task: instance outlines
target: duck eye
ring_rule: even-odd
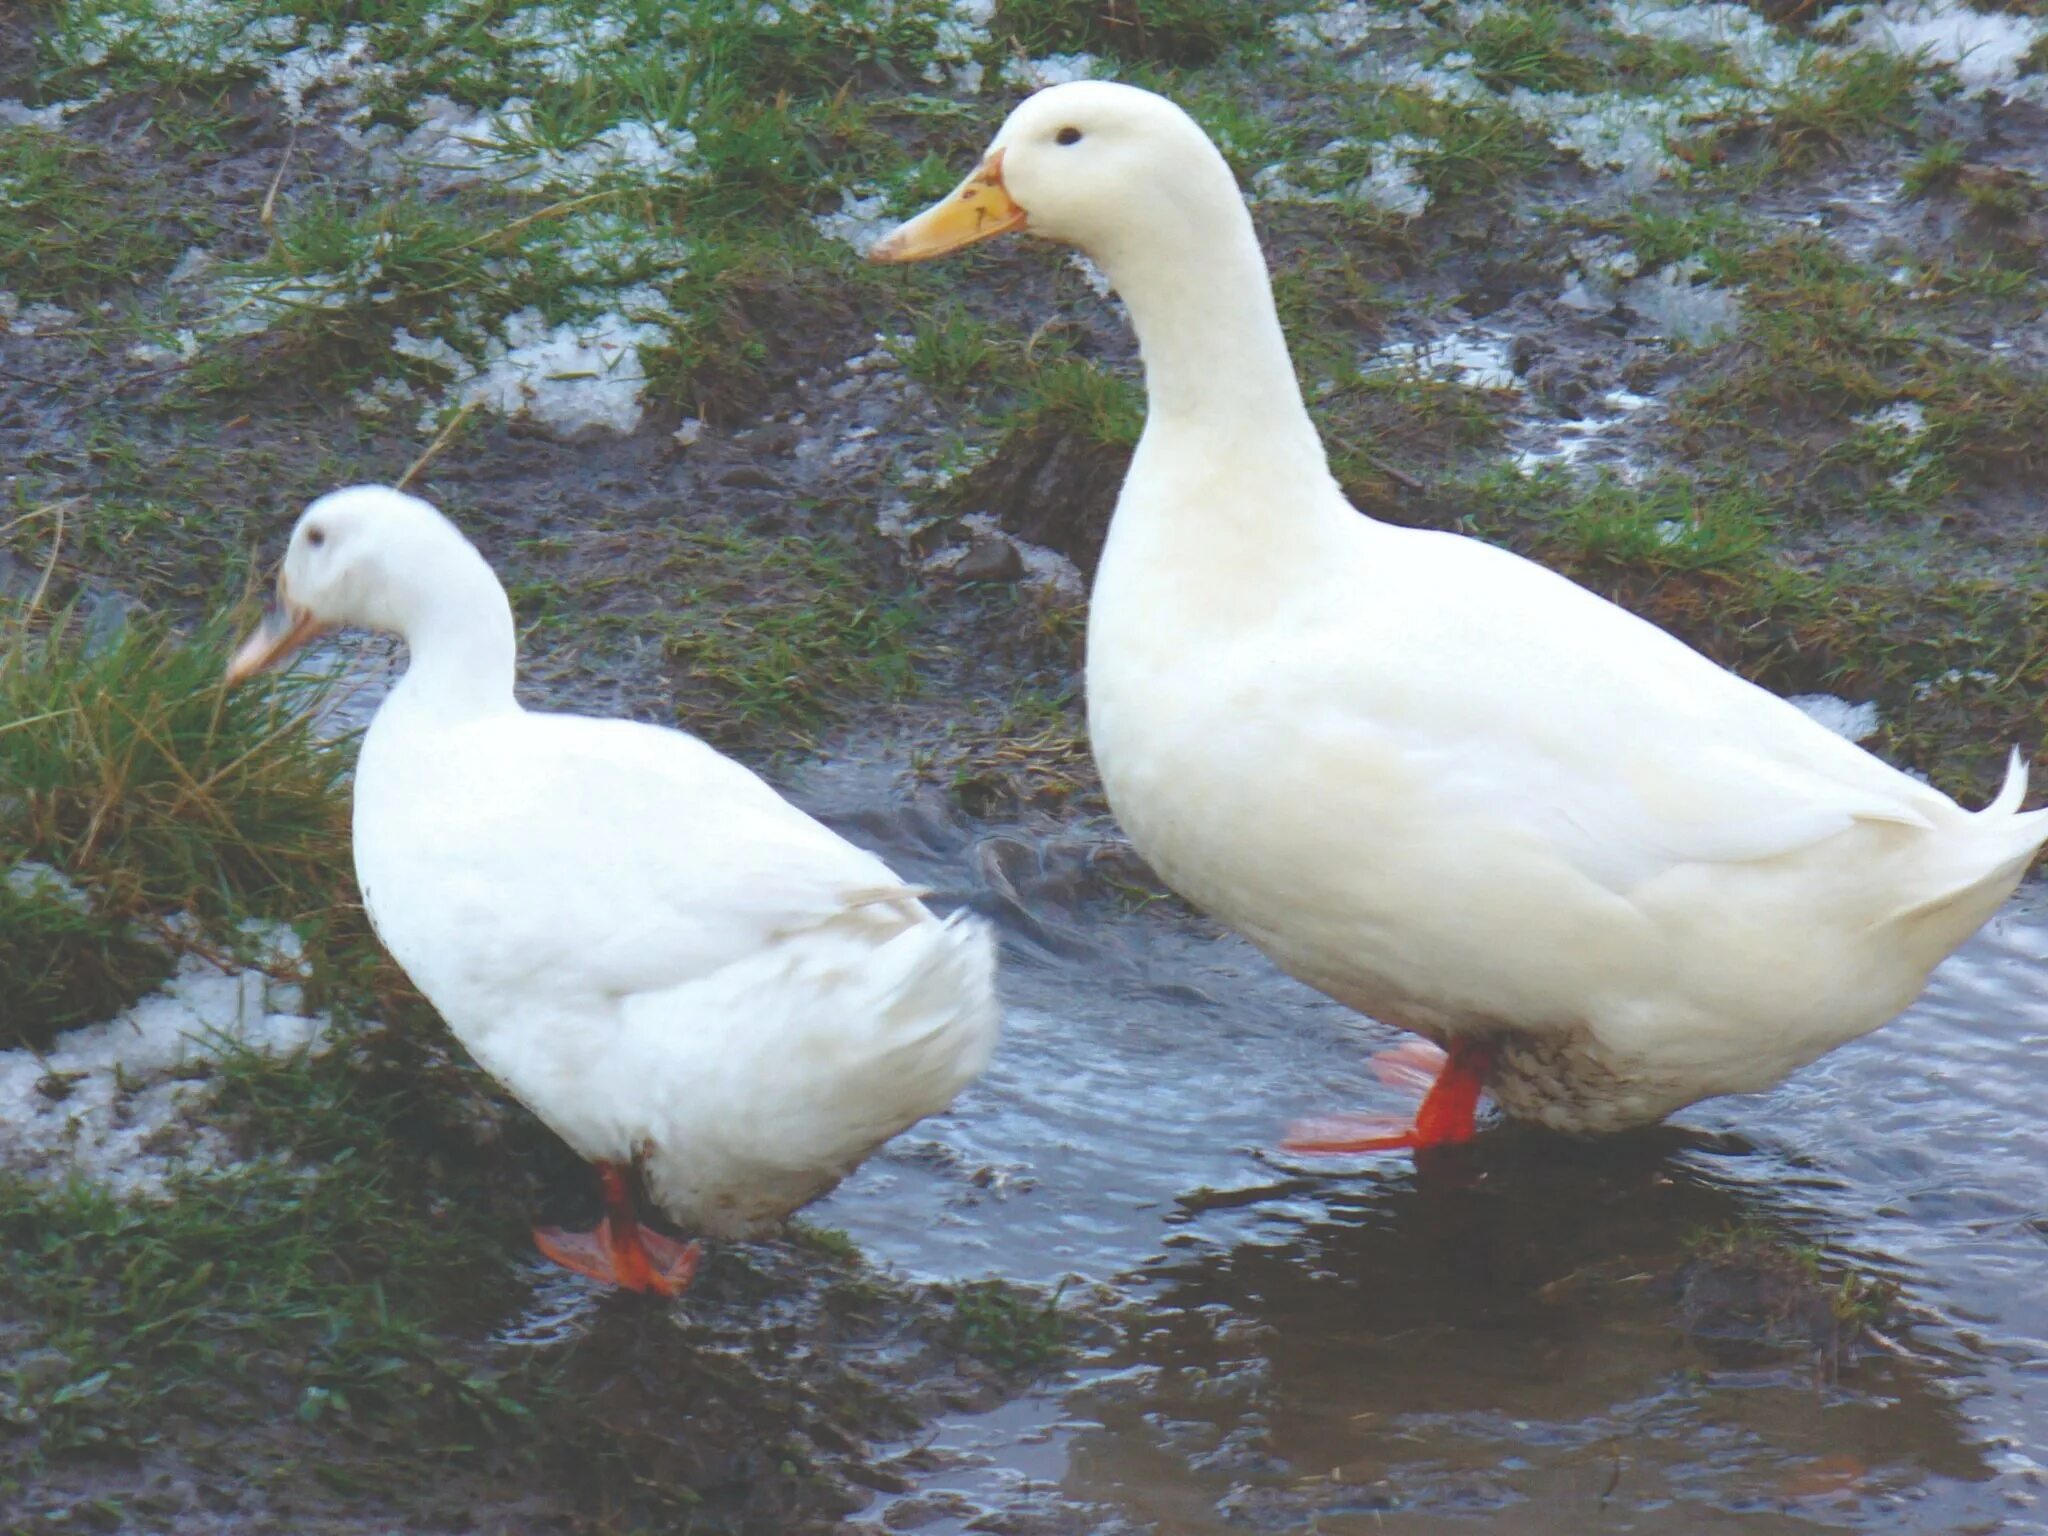
[[[1068,126],[1060,129],[1056,136],[1056,142],[1062,146],[1068,146],[1079,142],[1083,136],[1081,130],[1075,127]]]
[[[313,548],[322,547],[327,539],[324,530],[318,527],[313,527],[306,530],[306,543]]]

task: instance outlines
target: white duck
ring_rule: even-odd
[[[2048,812],[2018,813],[2026,782],[2017,758],[1995,803],[1973,815],[1635,616],[1523,558],[1466,537],[1390,526],[1361,515],[1341,495],[1298,389],[1250,217],[1225,161],[1190,117],[1156,94],[1086,81],[1043,90],[1016,108],[967,182],[874,247],[877,261],[917,261],[1016,228],[1081,248],[1126,302],[1143,354],[1150,409],[1095,578],[1087,647],[1088,730],[1110,803],[1136,845],[1174,889],[1242,933],[1287,971],[1340,1001],[1450,1047],[1415,1124],[1393,1127],[1348,1116],[1296,1128],[1298,1150],[1348,1151],[1466,1139],[1482,1087],[1510,1117],[1588,1133],[1648,1123],[1706,1095],[1755,1090],[1898,1014],[1941,960],[1999,907],[2048,833]]]
[[[514,700],[515,630],[505,591],[476,549],[431,505],[393,490],[364,486],[320,497],[299,518],[279,577],[277,613],[234,658],[230,682],[278,662],[323,629],[350,625],[402,636],[410,664],[366,732],[354,783],[354,860],[364,903],[382,941],[476,1059],[600,1171],[607,1215],[593,1233],[535,1232],[550,1258],[606,1282],[675,1295],[689,1284],[699,1253],[638,1223],[630,1169],[637,1160],[651,1198],[683,1227],[722,1237],[755,1234],[834,1186],[881,1143],[949,1102],[986,1065],[998,1031],[993,939],[977,921],[937,919],[887,866],[787,803],[755,775],[684,732],[628,721],[526,711]]]

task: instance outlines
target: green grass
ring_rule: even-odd
[[[849,548],[831,539],[811,537],[769,543],[705,531],[678,564],[674,606],[679,618],[664,640],[665,653],[679,669],[682,723],[716,741],[805,738],[861,703],[901,698],[915,688],[916,674],[910,640],[917,613],[907,595],[875,590],[868,574]]]
[[[1068,1352],[1066,1319],[1058,1306],[1064,1286],[1049,1296],[1035,1289],[1013,1286],[999,1279],[958,1286],[952,1296],[951,1340],[955,1347],[1007,1374],[1033,1377],[1051,1370]]]
[[[1272,10],[1260,0],[998,0],[990,31],[1032,56],[1058,52],[1091,52],[1179,65],[1197,65],[1209,62],[1228,49],[1259,41]]]
[[[111,643],[92,651],[78,626],[61,619],[0,632],[0,782],[15,803],[0,843],[18,857],[45,861],[92,888],[102,911],[136,918],[170,911],[291,917],[333,895],[347,860],[346,754],[316,744],[312,713],[320,685],[287,677],[228,691],[221,684],[230,630],[217,624],[193,636],[180,636],[159,621],[135,619]]]
[[[4,1018],[0,1018],[0,1047],[45,1046],[56,1031],[104,1019],[160,984],[172,969],[165,947],[142,940],[129,920],[94,911],[89,895],[70,891],[47,876],[32,879],[29,870],[18,868],[14,880],[0,879],[0,990],[7,999]]]
[[[0,267],[5,286],[26,300],[78,302],[169,268],[185,245],[208,231],[206,220],[195,212],[175,213],[150,206],[144,189],[135,189],[107,154],[66,135],[35,128],[0,129]]]
[[[571,559],[574,540],[546,539],[530,542],[507,570],[515,612],[530,637],[569,637],[598,657],[614,644],[637,649],[653,641],[674,674],[679,724],[720,745],[769,752],[814,746],[819,732],[861,709],[906,698],[918,687],[920,611],[915,595],[878,574],[871,554],[831,532],[779,535],[713,526],[679,526],[620,550],[615,560]],[[659,603],[648,607],[641,583],[652,581]],[[528,563],[543,575],[521,576]]]
[[[348,898],[346,754],[314,741],[311,710],[320,697],[317,684],[282,678],[228,693],[221,686],[227,631],[218,625],[185,637],[148,618],[134,620],[109,644],[94,650],[83,627],[63,616],[39,625],[18,618],[0,630],[0,789],[11,810],[0,836],[0,870],[29,859],[61,871],[80,891],[75,905],[46,885],[0,895],[0,992],[8,996],[7,1037],[43,1041],[55,1030],[109,1013],[162,978],[167,951],[191,940],[165,924],[174,913],[200,919],[203,944],[233,950],[239,918],[323,919]]]
[[[0,1295],[7,1310],[64,1363],[19,1394],[14,1416],[36,1430],[30,1448],[17,1442],[5,1459],[15,1465],[74,1453],[137,1454],[159,1438],[166,1415],[194,1414],[218,1424],[278,1415],[423,1436],[447,1454],[489,1437],[495,1422],[527,1413],[526,1405],[447,1336],[511,1297],[504,1245],[473,1165],[459,1176],[445,1154],[410,1171],[393,1143],[414,1140],[407,1122],[427,1123],[417,1093],[373,1087],[338,1061],[327,1066],[248,1059],[226,1063],[216,1116],[243,1127],[254,1148],[290,1154],[177,1185],[168,1204],[136,1205],[82,1182],[53,1188],[0,1174]]]
[[[1954,185],[1966,161],[1966,149],[1962,144],[1951,140],[1937,140],[1929,146],[1918,159],[1908,166],[1903,178],[1903,185],[1908,194],[1916,197],[1946,190]]]
[[[1735,461],[1751,462],[1758,443],[1790,439],[1792,433],[1900,402],[1914,403],[1926,413],[1927,431],[1914,447],[1947,475],[1968,478],[2031,475],[2048,461],[2048,380],[1945,333],[1941,312],[1881,271],[1853,261],[1822,236],[1792,235],[1738,254],[1729,277],[1745,283],[1745,324],[1738,340],[1720,349],[1721,361],[1682,391],[1673,419],[1685,442]],[[1831,456],[1806,443],[1788,460],[1782,496],[1803,502],[1809,514],[1876,496],[1877,470],[1894,474],[1899,466],[1840,453]]]
[[[1912,120],[1915,88],[1923,84],[1924,67],[1913,59],[1887,53],[1859,52],[1815,61],[1812,75],[1780,97],[1766,131],[1781,166],[1799,168],[1839,154],[1857,140],[1906,127]]]
[[[1471,55],[1473,72],[1491,88],[1504,91],[1519,87],[1537,91],[1581,90],[1593,83],[1599,74],[1598,62],[1589,54],[1584,36],[1574,36],[1569,13],[1564,7],[1539,1],[1521,6],[1505,6],[1480,14],[1459,40],[1460,47]]]
[[[1885,725],[1874,747],[1889,759],[1920,770],[1968,803],[1982,802],[2000,782],[2009,746],[2037,749],[2048,737],[2048,667],[2032,638],[2048,631],[2048,585],[1925,566],[1905,576],[1888,567],[1841,563],[1829,569],[1786,556],[1776,543],[1777,522],[1757,489],[1713,491],[1682,482],[1582,487],[1561,476],[1500,473],[1457,487],[1448,497],[1459,528],[1511,546],[1652,620],[1737,672],[1781,693],[1821,691],[1879,702]]]

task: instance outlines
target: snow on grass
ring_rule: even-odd
[[[1582,473],[1596,466],[1624,484],[1638,483],[1649,473],[1643,465],[1630,459],[1624,446],[1607,440],[1619,431],[1649,418],[1643,414],[1655,410],[1658,401],[1622,388],[1599,395],[1596,405],[1599,412],[1564,422],[1546,421],[1531,423],[1517,434],[1524,442],[1511,453],[1514,465],[1523,475],[1559,469]]]
[[[936,24],[931,57],[920,74],[926,84],[950,84],[956,89],[975,95],[981,90],[985,71],[977,56],[989,43],[988,25],[994,14],[994,0],[954,0]]]
[[[1910,401],[1896,401],[1879,409],[1853,417],[1852,422],[1856,425],[1898,435],[1908,440],[1915,440],[1924,435],[1929,428],[1924,409],[1918,403]]]
[[[1852,742],[1860,742],[1876,734],[1882,723],[1877,705],[1873,702],[1854,703],[1830,694],[1802,694],[1788,697],[1787,701],[1800,709],[1818,724]]]
[[[1812,56],[1811,48],[1786,41],[1764,17],[1747,6],[1719,0],[1715,3],[1645,3],[1641,0],[1621,0],[1607,8],[1609,19],[1617,31],[1631,38],[1674,43],[1722,53],[1754,85],[1781,88],[1796,83]]]
[[[1258,201],[1273,203],[1357,203],[1408,218],[1417,217],[1428,208],[1431,196],[1415,162],[1436,149],[1434,142],[1408,134],[1398,134],[1372,145],[1349,137],[1329,141],[1313,155],[1297,162],[1268,164],[1253,176],[1252,191]],[[1365,175],[1350,175],[1345,164],[1361,152],[1368,157]]]
[[[2048,77],[2037,75],[2022,80],[2020,72],[2029,52],[2048,35],[2048,17],[1981,11],[1945,0],[1888,0],[1883,4],[1855,10],[1847,35],[1852,45],[1949,66],[1968,97],[1994,90],[2041,99],[2048,96]]]
[[[1656,272],[1630,282],[1621,292],[1621,303],[1657,335],[1690,345],[1703,345],[1732,335],[1741,327],[1741,303],[1735,292],[1695,281],[1702,264],[1694,258],[1670,264]]]
[[[1615,171],[1627,186],[1644,187],[1675,172],[1683,162],[1676,150],[1688,141],[1705,137],[1732,123],[1758,118],[1768,113],[1771,99],[1759,91],[1702,83],[1669,97],[1607,93],[1539,92],[1517,87],[1506,99],[1515,113],[1544,133],[1556,149],[1571,154],[1590,169]]]
[[[841,207],[835,211],[813,215],[812,223],[824,236],[843,241],[863,255],[896,224],[897,220],[889,211],[887,192],[870,188],[864,191],[840,189]]]
[[[224,1168],[238,1161],[225,1137],[197,1118],[206,1094],[201,1079],[208,1065],[237,1050],[280,1056],[326,1048],[326,1022],[305,1012],[296,982],[274,980],[269,972],[297,973],[301,955],[296,935],[284,925],[249,923],[242,930],[262,965],[235,969],[194,954],[184,956],[169,983],[106,1022],[65,1032],[44,1053],[26,1049],[0,1052],[0,1161],[19,1172],[59,1182],[76,1175],[127,1196],[161,1197],[174,1173]]]
[[[1448,378],[1467,387],[1485,390],[1512,390],[1521,387],[1510,357],[1511,335],[1475,327],[1423,341],[1393,343],[1381,349],[1368,365],[1368,370],[1399,369],[1427,377]]]
[[[34,335],[63,329],[79,319],[77,312],[52,303],[40,302],[24,304],[18,295],[0,288],[0,334]]]
[[[1842,7],[1833,46],[1793,37],[1747,6],[1722,0],[1693,4],[1646,0],[1614,0],[1602,8],[1605,24],[1621,38],[1693,48],[1713,61],[1711,69],[1653,91],[1627,87],[1592,91],[1515,89],[1497,93],[1475,72],[1472,56],[1456,51],[1429,58],[1443,32],[1414,9],[1347,2],[1281,16],[1274,27],[1283,45],[1303,54],[1334,53],[1361,83],[1411,91],[1432,101],[1465,106],[1500,100],[1562,152],[1591,169],[1615,173],[1630,187],[1645,187],[1682,169],[1688,145],[1735,126],[1766,122],[1790,94],[1811,87],[1821,67],[1854,51],[1881,51],[1923,58],[1930,67],[1949,66],[1970,95],[1992,90],[2048,100],[2048,75],[2023,75],[2024,60],[2048,32],[2048,18],[1979,12],[1947,0],[1891,0],[1872,8]],[[1506,7],[1491,3],[1458,5],[1451,19],[1464,28]],[[1273,173],[1292,184],[1312,179],[1314,164]],[[1404,57],[1404,44],[1422,51],[1422,57]]]
[[[1084,52],[1050,54],[1041,58],[1013,58],[1004,64],[1001,74],[1003,82],[1027,91],[1080,80],[1114,77],[1115,71],[1094,55]]]
[[[1410,17],[1361,0],[1344,0],[1320,10],[1291,13],[1278,17],[1272,26],[1282,42],[1304,52],[1326,47],[1343,53],[1357,50],[1372,40],[1377,33],[1400,30],[1409,24]]]
[[[702,175],[695,133],[660,121],[621,120],[575,143],[553,147],[539,138],[531,101],[514,96],[495,108],[469,108],[442,96],[430,96],[420,104],[418,125],[406,133],[384,123],[351,135],[380,168],[400,179],[411,177],[443,189],[481,182],[513,190],[574,194],[605,183],[656,187]]]
[[[92,104],[91,100],[66,101],[39,107],[29,107],[18,98],[0,99],[0,127],[30,127],[50,129],[60,128],[68,117]]]
[[[419,343],[410,353],[451,373],[448,392],[421,417],[422,430],[430,430],[452,410],[480,406],[507,417],[524,417],[558,439],[569,440],[605,432],[629,434],[640,426],[647,378],[642,353],[668,339],[666,327],[643,316],[668,312],[665,300],[658,289],[646,288],[621,295],[622,306],[588,318],[549,325],[538,309],[526,308],[507,316],[485,343],[481,360],[473,360],[445,344]]]

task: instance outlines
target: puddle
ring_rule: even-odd
[[[2048,1531],[2048,1273],[2047,893],[2032,889],[1943,970],[1912,1013],[1764,1095],[1698,1105],[1655,1134],[1585,1147],[1505,1134],[1425,1172],[1396,1157],[1338,1168],[1281,1162],[1268,1149],[1293,1114],[1388,1102],[1364,1062],[1391,1035],[1279,977],[1244,945],[1163,910],[1125,917],[1073,911],[1072,848],[1001,849],[1032,936],[1012,924],[1005,959],[1010,1032],[990,1074],[947,1115],[898,1142],[813,1213],[908,1275],[1103,1283],[1128,1302],[1116,1332],[1069,1380],[992,1414],[952,1416],[929,1433],[930,1477],[861,1517],[872,1528],[973,1529],[1439,1531],[1498,1516],[1515,1532]],[[1898,1283],[1903,1307],[1883,1326],[1898,1350],[1767,1347],[1715,1326],[1681,1284],[1700,1234],[1742,1228],[1815,1246],[1824,1278],[1851,1269]],[[836,807],[879,803],[866,770],[831,770],[808,785],[808,802],[916,877],[945,888],[978,854],[942,815],[832,817]]]

